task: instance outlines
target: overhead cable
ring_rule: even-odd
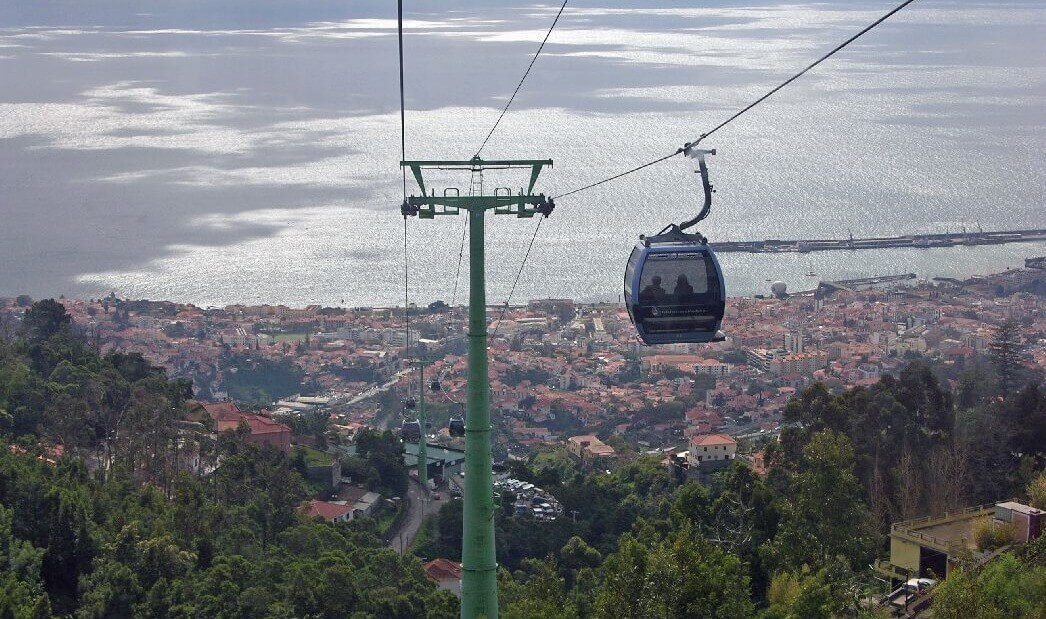
[[[683,152],[689,147],[695,146],[709,136],[759,104],[830,57],[898,12],[913,2],[915,0],[906,0],[899,5],[830,51],[808,66],[710,130],[702,134],[695,140],[686,144],[670,154],[592,184],[555,196],[556,200],[617,179],[668,159]]]
[[[403,50],[403,0],[398,0],[398,39],[399,61],[399,78],[401,129],[401,161],[405,161],[405,100]],[[409,358],[410,342],[409,291],[408,234],[406,213],[404,216],[404,291],[405,347],[404,358]],[[403,199],[405,204],[407,199],[406,180],[406,168],[401,165],[403,176]]]
[[[404,216],[404,298],[405,302],[404,307],[405,331],[405,346],[404,359],[409,358],[410,342],[409,286],[408,235],[407,218]]]
[[[617,179],[666,160],[680,153],[684,149],[680,149],[675,152],[613,176],[585,186],[567,192],[554,197],[555,201],[579,192],[580,192]]]
[[[511,96],[491,129],[488,133],[475,155],[477,159],[504,117],[526,80],[566,7],[568,0],[563,1],[550,27]],[[525,255],[522,261],[504,305],[496,327],[493,334],[495,336],[507,311],[510,301],[526,263],[544,217],[539,219]],[[455,282],[455,295],[457,286],[457,276]],[[459,270],[461,256],[459,252]]]
[[[403,11],[402,0],[398,0],[398,39],[399,73],[400,112],[401,122],[401,160],[406,161],[405,150],[405,99],[404,76],[403,47]],[[407,190],[406,189],[406,168],[402,166],[403,184],[403,198],[406,199]]]
[[[486,145],[516,97],[528,76],[535,63],[564,10],[568,0],[564,0],[552,24],[518,84],[515,90],[481,145],[474,156],[478,157],[483,149]]]
[[[693,146],[698,144],[704,139],[771,96],[781,89],[842,49],[914,1],[915,0],[906,0],[895,8],[815,61],[801,71],[738,112],[709,131],[702,134],[694,141],[686,146]]]
[[[508,309],[510,301],[518,283],[534,244],[537,235],[540,229],[542,223],[545,217],[540,217],[534,231],[526,252],[504,304],[495,329],[491,336],[492,337],[496,336]]]
[[[463,256],[464,246],[468,224],[468,217],[464,217],[464,221],[461,242],[459,249],[459,253],[454,283],[454,288],[452,296],[451,307],[455,307]]]

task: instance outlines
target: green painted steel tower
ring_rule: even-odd
[[[468,338],[468,390],[467,397],[463,531],[461,616],[465,619],[496,619],[498,612],[494,527],[493,475],[492,470],[486,311],[484,225],[487,210],[526,219],[538,214],[548,217],[554,208],[553,200],[532,192],[543,166],[552,166],[552,160],[482,160],[478,156],[468,161],[401,161],[401,166],[411,169],[422,195],[407,198],[402,207],[402,216],[417,216],[421,219],[432,219],[439,215],[457,215],[463,209],[469,216],[470,275]],[[466,170],[481,174],[485,168],[531,168],[529,186],[515,194],[506,188],[496,189],[492,195],[461,195],[456,189],[448,188],[440,194],[426,189],[422,171],[427,168],[445,170]]]

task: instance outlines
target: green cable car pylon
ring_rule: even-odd
[[[463,515],[462,582],[461,616],[465,619],[496,619],[498,610],[494,525],[495,506],[493,492],[486,313],[484,223],[487,210],[524,219],[540,215],[548,217],[554,208],[552,199],[532,192],[543,167],[552,165],[552,160],[482,160],[477,156],[468,161],[401,161],[401,166],[411,169],[422,195],[407,197],[401,208],[403,217],[417,216],[421,219],[433,219],[438,215],[458,215],[463,209],[469,216],[470,277],[468,340],[468,385],[465,427],[465,479]],[[422,172],[426,169],[481,171],[485,169],[531,168],[528,188],[515,194],[505,188],[496,189],[492,195],[463,195],[455,188],[444,189],[441,195],[426,188]]]

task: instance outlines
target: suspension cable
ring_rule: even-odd
[[[914,1],[915,0],[906,0],[895,8],[812,63],[801,71],[718,125],[709,131],[700,135],[691,145],[697,145],[705,138],[715,132],[774,94],[781,89],[800,77],[813,68],[847,46],[854,41]]]
[[[564,0],[551,26],[545,36],[512,95],[479,148],[474,156],[478,157],[495,131],[519,92],[551,34],[564,10],[568,0]]]
[[[409,290],[409,269],[408,246],[408,235],[407,218],[404,216],[404,294],[405,346],[404,359],[409,358],[410,350],[410,333]]]
[[[492,127],[476,152],[474,156],[478,158],[497,128],[520,91],[558,22],[569,0],[563,1],[552,23],[511,96]],[[496,335],[502,321],[508,308],[510,301],[526,263],[541,225],[543,217],[539,219],[527,250],[505,302],[498,324],[492,335]],[[454,299],[456,300],[457,289],[465,238],[465,230],[463,228],[461,249],[459,250],[458,273],[455,277]],[[474,182],[469,191],[471,196],[474,187]]]
[[[532,249],[539,230],[544,219],[542,216],[538,221],[524,257],[510,290],[498,319],[498,323],[490,337],[496,336],[498,331],[507,312],[509,304]]]
[[[681,153],[688,147],[695,146],[709,136],[759,104],[833,55],[895,14],[913,2],[915,0],[906,0],[899,5],[812,63],[808,66],[710,130],[702,134],[694,141],[686,144],[678,149],[674,153],[667,155],[595,183],[555,196],[556,200],[617,179],[666,160]]]
[[[463,257],[465,240],[468,226],[468,217],[465,217],[461,239],[461,243],[459,247],[459,253],[456,273],[455,276],[451,307],[456,306],[456,300]]]
[[[684,149],[680,148],[675,152],[639,166],[613,176],[588,185],[583,187],[572,190],[554,197],[555,201],[571,195],[617,179],[666,160],[680,153]]]
[[[398,0],[398,53],[401,131],[401,160],[406,161],[405,148],[405,101],[403,47],[403,0]],[[409,287],[409,261],[407,216],[405,212],[403,216],[404,224],[404,296],[405,344],[404,359],[409,358],[410,344]],[[407,197],[406,182],[406,168],[401,166],[403,177],[403,200],[406,204]]]
[[[401,121],[401,160],[406,160],[405,149],[405,99],[404,76],[403,47],[403,5],[402,0],[398,0],[398,46],[399,68],[400,113]],[[401,166],[402,170],[403,184],[403,198],[406,199],[407,190],[406,168]]]

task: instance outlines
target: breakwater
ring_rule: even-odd
[[[1046,229],[984,232],[966,232],[911,235],[892,237],[855,238],[851,235],[848,239],[818,239],[784,240],[771,239],[760,241],[725,241],[712,244],[716,252],[780,253],[785,252],[805,253],[817,251],[898,248],[938,248],[962,245],[971,246],[1040,241],[1046,241]]]

